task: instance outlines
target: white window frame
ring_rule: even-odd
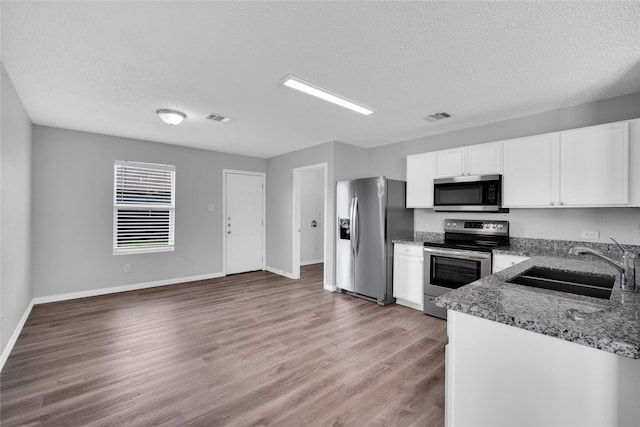
[[[120,255],[174,251],[175,247],[175,166],[171,165],[158,164],[116,160],[114,164],[114,184],[113,215],[113,255]],[[153,211],[164,212],[169,210],[169,220],[168,243],[163,245],[153,244],[138,244],[134,247],[126,247],[118,246],[118,217],[119,210],[130,210]],[[170,172],[170,201],[166,203],[152,203],[148,204],[140,203],[124,202],[118,199],[118,190],[120,189],[118,179],[118,169],[123,168],[149,169],[152,173],[154,171]]]

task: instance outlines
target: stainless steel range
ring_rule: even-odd
[[[438,296],[491,274],[492,258],[492,248],[509,245],[509,221],[446,219],[444,229],[444,243],[424,242],[424,273],[424,313],[441,318],[446,319],[446,310],[436,306],[433,301]]]

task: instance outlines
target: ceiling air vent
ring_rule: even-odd
[[[205,115],[205,119],[223,123],[226,123],[230,121],[231,119],[227,117],[212,113],[206,116]]]
[[[426,117],[423,119],[430,121],[435,121],[445,119],[451,117],[451,115],[445,112],[441,112],[439,113],[433,114]]]

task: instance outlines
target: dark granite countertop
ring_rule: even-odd
[[[416,235],[414,239],[393,240],[393,243],[413,245],[423,246],[425,242],[434,243],[444,243],[444,234],[442,233],[421,232]]]
[[[567,254],[571,246],[586,246],[601,252],[610,257],[615,259],[619,259],[622,253],[618,246],[613,243],[611,243],[559,240],[510,237],[510,245],[493,249],[493,254],[504,254],[530,257],[537,256],[574,257]],[[636,253],[640,253],[640,246],[625,244],[624,246],[630,251]],[[585,259],[598,259],[589,256]]]
[[[542,256],[531,258],[521,263],[457,289],[439,297],[435,301],[438,306],[471,315],[580,344],[634,359],[640,359],[640,293],[619,290],[619,275],[617,270],[603,262],[572,258]],[[577,271],[615,276],[616,280],[611,298],[607,300],[529,287],[505,282],[533,266],[540,266],[558,270]]]

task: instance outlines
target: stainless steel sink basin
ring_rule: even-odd
[[[615,282],[615,276],[599,275],[587,273],[555,270],[541,267],[533,267],[506,282],[527,286],[558,291],[604,299],[609,299]]]

